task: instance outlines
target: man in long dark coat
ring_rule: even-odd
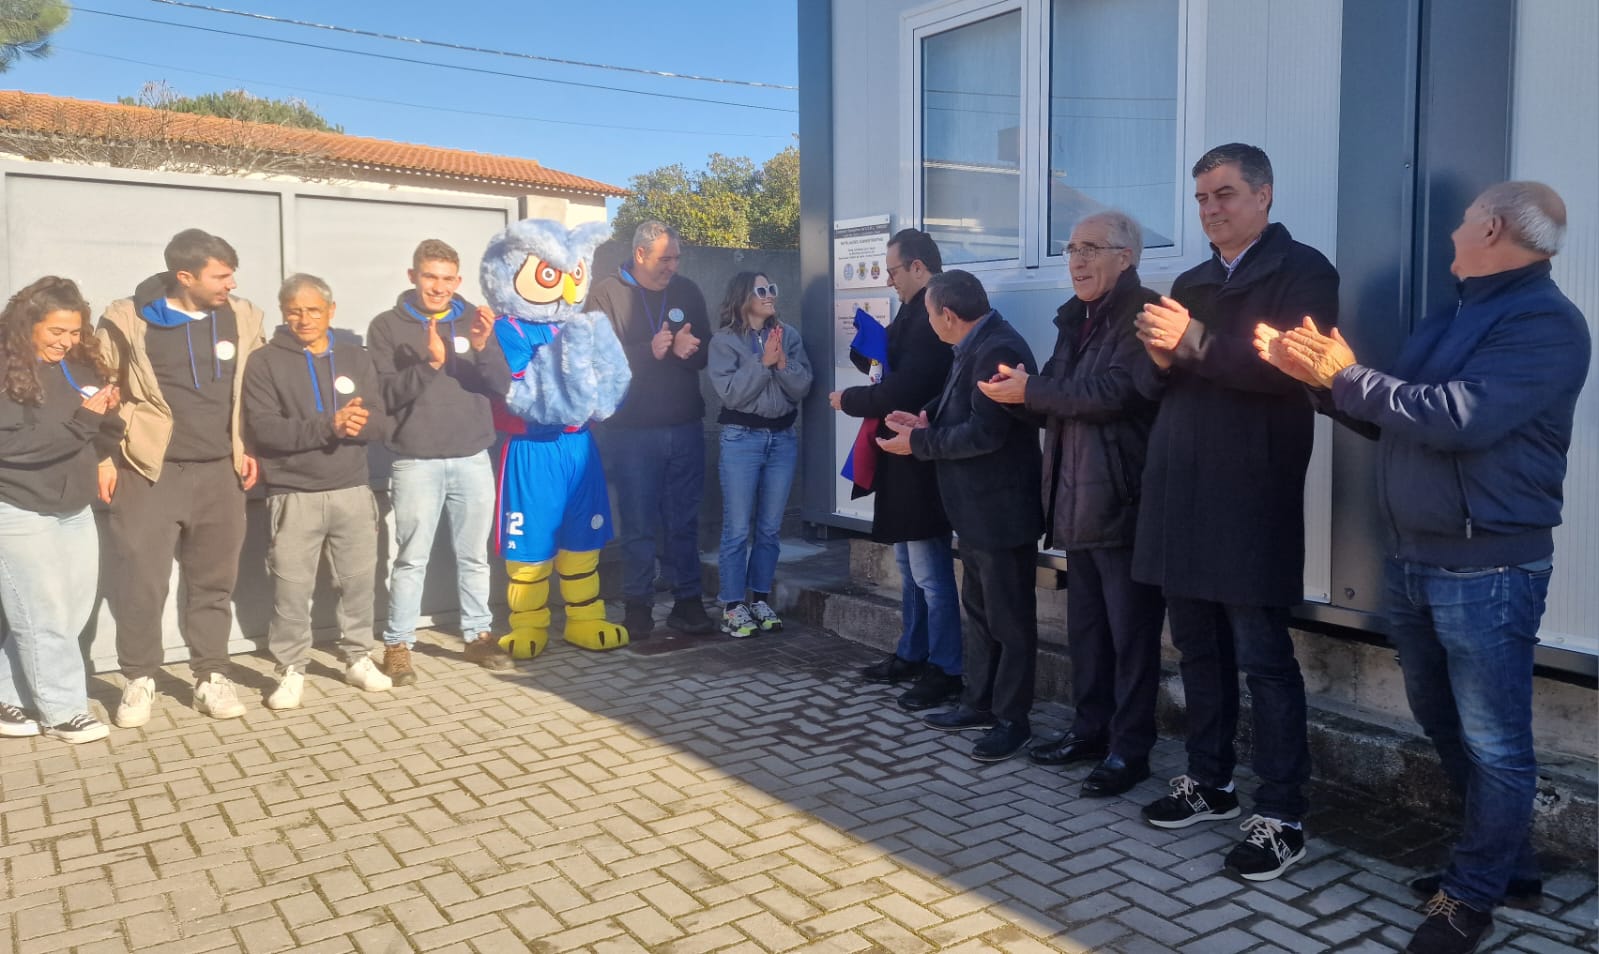
[[[875,496],[872,538],[893,545],[902,581],[902,633],[894,653],[860,672],[868,682],[893,684],[910,678],[916,681],[897,701],[910,712],[935,707],[960,694],[963,687],[963,644],[959,599],[954,576],[951,527],[939,495],[934,463],[907,456],[880,455],[870,490]],[[879,420],[873,438],[891,438],[893,434],[884,421],[896,411],[916,413],[940,394],[952,364],[953,350],[932,331],[925,302],[926,286],[942,270],[940,250],[928,233],[908,228],[893,235],[886,252],[887,280],[903,301],[887,332],[887,367],[872,368],[872,361],[852,350],[851,358],[862,371],[877,378],[873,383],[831,393],[831,406],[849,416]]]
[[[1240,814],[1232,781],[1240,670],[1251,688],[1255,772],[1260,778],[1253,813],[1243,824],[1246,838],[1229,852],[1225,864],[1249,880],[1271,880],[1304,855],[1305,783],[1309,776],[1305,689],[1288,630],[1288,609],[1303,599],[1304,480],[1313,444],[1313,412],[1301,386],[1262,362],[1253,350],[1254,326],[1261,321],[1287,331],[1309,316],[1322,328],[1336,322],[1338,275],[1322,253],[1293,240],[1283,225],[1268,222],[1273,192],[1270,159],[1257,147],[1234,143],[1211,149],[1193,168],[1200,217],[1215,255],[1177,278],[1170,297],[1146,307],[1138,322],[1139,335],[1166,390],[1151,438],[1135,544],[1133,577],[1163,588],[1186,699],[1188,772],[1172,781],[1171,794],[1145,807],[1143,815],[1151,825],[1172,829]]]

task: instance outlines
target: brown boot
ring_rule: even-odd
[[[403,686],[415,684],[417,678],[411,663],[411,655],[409,646],[403,643],[386,644],[383,661],[380,667],[382,672],[390,678],[394,686]]]
[[[485,632],[479,634],[477,638],[466,642],[463,655],[465,660],[490,670],[502,671],[514,668],[514,662],[505,649],[501,647],[499,640],[490,633]]]

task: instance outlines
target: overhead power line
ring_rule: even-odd
[[[73,12],[93,14],[131,21],[249,39],[348,55],[355,55],[411,65],[420,65],[499,77],[657,98],[726,106],[763,111],[787,113],[798,112],[794,107],[781,107],[647,91],[567,80],[561,80],[485,68],[425,60],[282,38],[271,37],[106,11],[76,5]]]
[[[463,115],[546,124],[638,132],[747,138],[788,139],[790,134],[739,133],[692,129],[674,129],[598,123],[570,120],[548,119],[535,116],[499,113],[386,99],[285,84],[278,82],[204,71],[165,63],[157,63],[54,44],[57,51],[189,74],[261,86],[372,103]]]
[[[225,8],[180,0],[149,0],[163,5],[190,9],[368,37],[470,52],[549,63],[677,79],[767,89],[794,91],[796,86],[755,81],[721,78],[610,64],[604,64],[406,36]]]

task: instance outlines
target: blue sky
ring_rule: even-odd
[[[347,133],[535,159],[553,168],[625,186],[632,175],[674,162],[698,168],[712,151],[764,160],[795,140],[797,96],[794,92],[664,78],[433,48],[176,7],[149,0],[75,0],[72,22],[53,39],[54,55],[21,63],[0,77],[0,87],[99,100],[137,94],[147,81],[163,80],[183,95],[240,87],[259,95],[302,98]],[[423,3],[418,0],[194,0],[205,5],[475,46],[591,62],[788,85],[796,85],[795,0],[753,0],[736,6],[702,0],[553,3],[474,0]],[[462,71],[438,64],[761,107],[766,109],[640,95]],[[326,50],[188,29],[175,23],[338,48]],[[345,51],[364,51],[401,59],[387,60]]]

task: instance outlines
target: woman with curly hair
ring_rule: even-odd
[[[0,644],[0,736],[21,737],[48,734],[76,744],[106,738],[110,729],[89,713],[83,656],[78,639],[92,612],[97,587],[99,552],[96,524],[88,506],[97,494],[97,461],[114,448],[122,427],[115,411],[121,398],[100,360],[89,325],[89,307],[72,281],[54,276],[42,278],[15,294],[0,314],[0,355],[4,394],[0,398],[0,601],[6,623]]]
[[[719,471],[723,500],[723,516],[719,560],[719,598],[724,606],[721,630],[736,639],[781,629],[782,622],[769,603],[779,551],[779,531],[797,464],[797,439],[794,426],[800,402],[811,387],[812,373],[797,329],[776,319],[777,285],[759,272],[741,272],[730,280],[721,308],[723,327],[713,335],[708,352],[708,376],[722,403]]]

